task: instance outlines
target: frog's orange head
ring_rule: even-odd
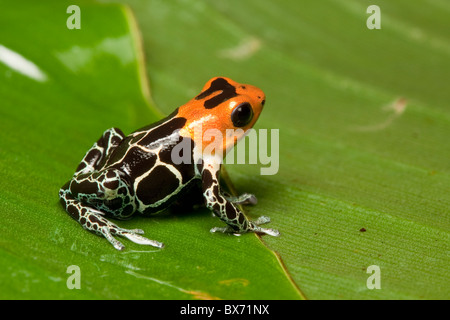
[[[236,82],[228,78],[222,77],[217,77],[208,81],[200,94],[186,104],[180,107],[177,116],[186,118],[185,130],[198,145],[201,139],[203,151],[207,148],[214,153],[214,151],[220,151],[223,156],[235,145],[256,122],[263,108],[265,101],[265,95],[262,90],[252,85],[242,84]],[[202,132],[200,138],[198,132]]]

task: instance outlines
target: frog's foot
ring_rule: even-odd
[[[92,222],[88,225],[84,225],[80,219],[80,222],[83,227],[91,231],[94,231],[99,234],[104,236],[117,250],[123,250],[125,247],[121,242],[113,237],[117,235],[120,236],[125,237],[137,244],[153,246],[159,248],[163,248],[164,244],[160,242],[153,240],[148,239],[140,235],[144,233],[144,231],[140,229],[126,229],[122,228],[111,222],[102,216],[103,214],[102,212],[91,208],[87,208],[87,212],[85,216],[87,221],[88,220]]]
[[[257,199],[255,195],[247,193],[237,196],[232,196],[227,193],[224,193],[224,197],[226,200],[235,204],[242,205],[256,205],[257,203]]]
[[[118,235],[127,238],[135,243],[143,245],[148,245],[153,246],[159,248],[163,248],[164,244],[160,242],[146,238],[140,235],[144,233],[144,231],[140,229],[127,229],[121,228],[114,224],[108,221],[108,225],[103,226],[100,230],[96,231],[103,235],[116,249],[120,251],[124,249],[124,245],[119,241],[115,239],[113,235]]]
[[[145,238],[141,234],[145,233],[140,229],[125,229],[118,226],[106,219],[103,212],[93,208],[75,199],[69,194],[68,190],[64,188],[60,190],[60,195],[61,201],[69,215],[80,223],[83,228],[103,236],[118,250],[123,250],[124,246],[121,242],[114,238],[115,235],[125,237],[138,244],[149,245],[160,248],[164,247],[163,243]]]
[[[271,235],[272,236],[279,236],[280,234],[278,230],[269,228],[262,228],[258,226],[264,224],[265,224],[270,222],[270,218],[265,216],[260,216],[257,220],[253,221],[250,221],[248,229],[240,231],[237,231],[232,227],[228,225],[225,227],[216,227],[211,229],[210,232],[215,233],[213,232],[232,233],[238,235],[248,232],[253,232]]]

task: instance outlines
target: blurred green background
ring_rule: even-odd
[[[0,45],[18,53],[39,67],[46,79],[36,80],[0,62],[0,124],[3,132],[0,142],[0,195],[2,222],[0,229],[1,298],[296,299],[450,299],[449,262],[450,119],[448,82],[450,73],[449,4],[441,0],[397,1],[326,0],[322,1],[172,1],[133,1],[65,2],[42,1],[39,5],[27,0],[18,5],[0,0]],[[238,237],[208,233],[210,228],[222,224],[205,210],[118,222],[124,227],[145,229],[147,237],[165,242],[165,250],[146,249],[125,240],[126,252],[116,252],[105,240],[83,231],[60,207],[57,197],[58,188],[68,180],[85,152],[106,128],[118,126],[126,133],[157,119],[195,96],[209,78],[220,75],[263,88],[268,100],[255,129],[280,129],[280,169],[275,176],[260,176],[261,165],[227,165],[227,171],[238,193],[256,193],[258,206],[244,208],[252,219],[264,214],[272,218],[271,226],[283,234],[277,238],[246,235]],[[67,30],[67,6],[77,3],[81,10],[81,30]],[[80,265],[82,290],[67,290],[68,265]],[[381,29],[367,29],[367,6],[374,4],[381,8]],[[367,289],[368,266],[380,266],[381,289]]]

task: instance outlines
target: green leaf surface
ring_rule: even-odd
[[[260,165],[228,165],[227,169],[237,191],[257,194],[258,206],[247,209],[253,215],[269,215],[272,219],[271,226],[280,230],[282,234],[279,238],[263,237],[264,244],[280,254],[288,273],[308,299],[450,299],[449,265],[450,149],[450,92],[448,88],[450,69],[450,35],[448,31],[449,4],[444,1],[376,1],[381,10],[381,30],[369,30],[366,26],[370,1],[344,0],[300,1],[131,1],[125,1],[135,10],[142,34],[154,99],[166,113],[196,94],[199,87],[212,76],[222,75],[261,87],[266,92],[267,102],[256,128],[280,129],[279,170],[275,176],[259,175]],[[368,277],[367,268],[373,265],[380,266],[381,289],[369,290],[366,284]]]
[[[23,56],[39,68],[27,76],[0,61],[0,124],[3,132],[0,141],[0,197],[2,222],[0,229],[1,298],[289,299],[450,299],[449,262],[450,121],[448,80],[450,72],[449,5],[443,0],[377,1],[381,11],[381,30],[366,29],[367,7],[373,3],[365,0],[279,1],[200,1],[126,0],[136,16],[143,43],[141,51],[138,27],[127,7],[81,1],[81,30],[68,30],[66,26],[68,2],[0,2],[0,45]],[[126,133],[162,117],[151,98],[165,115],[194,96],[208,79],[219,74],[263,88],[268,100],[256,128],[280,129],[279,172],[271,176],[260,176],[261,165],[226,165],[228,173],[237,193],[250,192],[258,196],[258,206],[244,208],[250,217],[271,216],[271,227],[281,230],[279,238],[248,236],[237,237],[208,233],[211,227],[223,225],[205,210],[119,222],[120,227],[144,229],[147,237],[166,243],[165,250],[143,247],[125,240],[126,250],[118,253],[105,240],[87,232],[65,214],[57,199],[58,188],[70,177],[81,157],[106,128],[116,126]],[[78,265],[81,271],[81,290],[67,289],[67,266]],[[381,289],[367,289],[368,266],[380,266]],[[150,79],[152,96],[148,92],[145,71]]]
[[[47,2],[23,1],[19,4],[2,1],[0,15],[0,124],[2,131],[0,142],[0,197],[2,222],[0,226],[0,297],[4,299],[279,299],[300,299],[301,294],[287,275],[276,254],[270,250],[253,234],[238,237],[210,233],[208,229],[223,224],[206,210],[174,215],[165,214],[152,218],[138,218],[117,223],[122,227],[144,229],[148,237],[164,242],[167,246],[163,250],[145,247],[123,240],[127,250],[119,253],[104,239],[84,230],[63,211],[58,199],[58,190],[71,176],[84,154],[107,128],[119,127],[126,133],[161,118],[150,99],[136,23],[129,9],[120,5],[77,2],[81,9],[81,29],[67,29],[66,22],[71,14],[66,11],[72,3],[67,1]],[[67,272],[68,267],[74,265],[80,268],[81,289],[68,289],[67,282],[72,274]]]

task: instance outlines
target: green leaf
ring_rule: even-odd
[[[0,124],[2,131],[0,142],[0,193],[1,213],[0,237],[1,299],[96,299],[299,299],[301,294],[287,275],[276,254],[268,249],[257,236],[251,234],[240,237],[209,233],[210,228],[223,224],[206,210],[176,215],[165,214],[152,218],[141,218],[117,222],[122,227],[144,229],[148,237],[164,242],[167,246],[163,250],[145,247],[123,240],[127,250],[119,253],[104,239],[84,230],[65,213],[58,200],[58,190],[71,176],[84,154],[107,128],[119,127],[126,133],[162,117],[150,100],[137,27],[130,10],[123,6],[78,2],[81,12],[81,29],[67,29],[66,22],[72,13],[66,9],[73,3],[67,1],[49,2],[23,1],[19,4],[2,3],[0,17]],[[67,284],[72,274],[67,267],[79,266],[81,289],[69,289]]]
[[[271,226],[280,230],[282,234],[279,238],[264,237],[264,244],[280,254],[289,274],[306,297],[314,299],[448,299],[450,295],[449,264],[450,150],[449,146],[450,128],[448,77],[450,73],[450,40],[447,28],[449,5],[443,1],[377,1],[381,11],[381,29],[369,30],[366,26],[367,8],[373,2],[352,0],[290,1],[127,1],[136,12],[142,34],[155,101],[167,113],[182,102],[191,98],[205,81],[213,76],[222,75],[261,87],[266,92],[267,102],[256,128],[280,129],[279,172],[272,176],[260,176],[258,167],[247,165],[228,165],[227,169],[237,191],[257,194],[259,204],[247,210],[253,215],[269,215],[272,219]],[[380,267],[381,289],[369,290],[366,284],[369,275],[366,269],[373,264]]]

